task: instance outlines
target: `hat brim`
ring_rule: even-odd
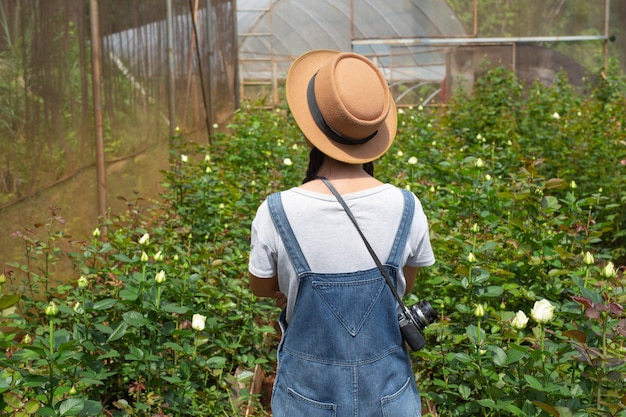
[[[397,128],[397,113],[394,101],[390,98],[390,106],[388,115],[379,128],[375,136],[366,143],[358,145],[347,145],[336,142],[327,137],[316,124],[310,111],[307,100],[307,87],[311,78],[323,65],[340,53],[339,51],[327,50],[315,50],[306,53],[297,58],[290,67],[286,81],[286,95],[289,108],[306,139],[323,153],[334,159],[348,163],[354,164],[370,162],[379,158],[389,149],[394,140]]]

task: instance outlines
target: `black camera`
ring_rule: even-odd
[[[438,314],[427,301],[423,300],[409,308],[405,306],[403,312],[398,316],[401,333],[404,340],[409,346],[412,351],[418,351],[425,346],[425,340],[422,331],[430,324],[438,319]]]

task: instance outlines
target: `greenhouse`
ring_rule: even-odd
[[[386,0],[335,1],[327,0],[311,2],[303,0],[239,0],[237,14],[241,87],[270,82],[274,83],[284,78],[292,60],[302,53],[312,49],[327,49],[356,52],[370,57],[384,72],[390,82],[426,83],[441,83],[446,75],[446,50],[437,46],[414,46],[390,43],[386,44],[356,43],[357,39],[394,39],[414,37],[424,38],[464,36],[466,31],[447,2],[435,1],[424,2],[401,0],[392,9]]]
[[[308,416],[539,417],[626,416],[626,47],[626,0],[0,0],[0,316],[0,416],[275,417]],[[297,56],[316,48],[360,53],[382,70],[382,77],[364,58],[351,56],[336,66],[311,66],[291,79],[286,103],[286,75]],[[330,139],[353,153],[374,143],[376,153],[343,162],[332,151]],[[343,210],[353,211],[373,248],[370,253]],[[281,253],[285,246],[295,231],[303,258]],[[293,399],[288,411],[272,400],[276,391]],[[289,265],[311,262],[311,269],[289,276]],[[378,361],[389,353],[403,362],[397,367]],[[323,179],[336,184],[339,195],[325,194]],[[374,258],[389,251],[377,271]],[[325,85],[340,94],[325,98]],[[344,120],[352,120],[353,129],[343,132]],[[297,375],[299,386],[284,388]],[[341,193],[347,206],[336,205]],[[313,57],[347,56],[321,53]]]
[[[330,49],[356,52],[368,56],[383,70],[399,103],[413,104],[448,98],[459,77],[471,84],[484,60],[514,68],[526,81],[539,80],[546,83],[552,83],[560,71],[567,72],[576,84],[580,82],[586,69],[585,54],[602,56],[604,45],[609,39],[608,5],[604,0],[570,3],[564,8],[562,2],[526,1],[509,2],[514,12],[498,20],[482,2],[400,0],[393,3],[381,0],[308,1],[304,0],[237,0],[239,78],[241,97],[270,96],[276,105],[281,97],[279,84],[285,78],[290,62],[303,52],[312,49]],[[533,23],[536,15],[548,16],[541,24]],[[574,45],[577,52],[564,45]]]
[[[554,82],[559,72],[565,72],[573,83],[581,84],[586,72],[592,69],[593,61],[607,62],[607,42],[615,38],[609,4],[604,0],[570,2],[566,8],[561,2],[546,2],[538,0],[509,2],[510,12],[500,19],[482,2],[397,0],[391,6],[384,0],[307,1],[303,0],[239,0],[214,3],[210,14],[199,2],[193,10],[179,9],[172,19],[176,38],[187,39],[174,47],[171,72],[181,81],[203,71],[211,87],[222,96],[235,93],[239,98],[254,100],[261,97],[275,107],[283,99],[281,87],[291,62],[303,52],[313,49],[328,49],[357,52],[370,58],[379,66],[387,78],[397,102],[402,105],[445,101],[462,84],[470,88],[483,69],[484,62],[511,67],[526,82],[538,80],[547,84]],[[131,79],[164,76],[169,70],[163,35],[167,30],[167,19],[163,19],[108,34],[103,39],[109,60]],[[223,100],[210,103],[215,113],[227,115],[229,106]],[[230,39],[228,32],[234,26],[228,22],[234,12],[236,24],[236,40]],[[534,22],[536,15],[547,16],[539,25]],[[235,76],[238,86],[233,85]]]

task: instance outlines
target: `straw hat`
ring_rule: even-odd
[[[362,55],[328,50],[315,50],[303,54],[294,61],[288,73],[286,83],[286,94],[289,107],[298,125],[308,141],[326,155],[337,160],[353,164],[365,163],[377,159],[387,151],[393,142],[396,132],[397,117],[395,104],[383,75],[373,63]]]

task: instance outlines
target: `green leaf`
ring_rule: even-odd
[[[12,294],[10,295],[4,295],[0,297],[0,311],[8,308],[13,306],[14,305],[19,302],[20,298],[20,295],[16,294]]]
[[[122,253],[117,253],[113,255],[114,258],[122,262],[129,263],[133,262],[131,261],[133,260],[126,255]]]
[[[58,352],[62,352],[71,351],[73,352],[82,350],[78,342],[74,340],[70,340],[72,341],[65,342],[60,344],[57,350]]]
[[[177,376],[161,376],[161,380],[162,379],[172,384],[182,383],[182,379]]]
[[[556,417],[560,416],[559,412],[556,408],[551,405],[547,404],[537,401],[533,401],[533,405],[534,404],[543,410],[547,412]]]
[[[188,380],[191,374],[191,369],[188,363],[186,362],[181,362],[179,370],[180,368],[181,377],[186,380]]]
[[[494,347],[492,348],[493,356],[493,361],[495,365],[500,366],[504,366],[507,362],[507,355],[505,351],[499,347]]]
[[[478,326],[472,324],[472,325],[467,326],[466,331],[466,333],[468,337],[473,344],[479,344],[479,340],[484,341],[486,337],[486,333],[485,333],[484,329],[480,328],[479,330]]]
[[[119,352],[117,350],[113,349],[107,351],[101,355],[99,355],[97,359],[100,360],[112,358],[116,358],[120,356]]]
[[[35,353],[41,357],[46,357],[48,351],[40,346],[30,345],[24,345],[23,348],[24,350],[31,351]]]
[[[521,346],[515,345],[510,345],[510,348],[507,353],[507,357],[506,364],[509,365],[517,362],[527,355],[527,352],[525,348]]]
[[[538,390],[539,391],[545,391],[545,388],[538,379],[530,375],[524,375],[524,378],[529,385],[534,389]]]
[[[57,412],[53,409],[49,407],[46,406],[41,408],[37,411],[37,415],[46,416],[50,416],[57,417]]]
[[[145,318],[142,314],[136,311],[131,311],[124,313],[123,316],[122,315],[124,322],[128,323],[129,325],[137,327],[141,327],[145,325],[150,322],[149,320]]]
[[[455,359],[462,363],[470,363],[474,360],[469,355],[465,353],[460,352],[455,354],[454,355],[454,359]]]
[[[169,303],[162,305],[161,309],[165,312],[177,314],[186,314],[189,310],[189,308],[184,306],[179,306],[175,304]]]
[[[111,327],[98,323],[94,324],[94,326],[96,329],[105,334],[109,334],[113,332],[113,330]]]
[[[25,386],[26,387],[38,387],[43,386],[48,383],[50,381],[49,377],[47,377],[40,375],[34,375],[30,374],[25,376],[23,380],[21,381],[21,385]]]
[[[16,394],[9,392],[3,394],[3,401],[11,407],[11,408],[15,409],[19,409],[21,406],[21,397]]]
[[[162,347],[171,349],[174,351],[179,352],[183,352],[183,350],[182,346],[176,343],[172,342],[165,342]]]
[[[459,390],[458,388],[460,394],[463,399],[469,399],[471,395],[471,388],[466,385],[463,384],[459,386]]]
[[[84,384],[93,385],[102,385],[105,383],[101,380],[90,378],[79,378],[79,382]]]
[[[527,414],[521,409],[515,405],[513,404],[508,404],[504,409],[508,411],[517,416],[526,416]]]
[[[84,399],[70,398],[61,402],[59,406],[59,411],[61,416],[66,416],[73,415],[77,414],[83,410],[84,406]]]
[[[260,326],[257,330],[263,333],[274,334],[276,333],[276,331],[274,327],[267,325],[263,325],[265,326]]]
[[[24,409],[27,414],[34,414],[41,406],[40,402],[36,400],[30,400],[24,405]]]
[[[139,296],[139,289],[129,286],[128,287],[120,291],[119,295],[122,300],[129,301],[135,301]]]
[[[145,356],[144,351],[132,345],[129,347],[130,353],[125,355],[126,359],[139,361],[143,359],[144,359]]]
[[[107,299],[100,300],[95,303],[94,302],[93,309],[96,310],[104,310],[108,309],[112,307],[117,303],[117,299],[109,298]]]
[[[108,338],[107,341],[108,342],[116,341],[124,336],[126,332],[129,324],[124,321],[123,321],[119,323],[119,325],[113,331]]]
[[[478,402],[481,406],[488,408],[494,408],[499,409],[496,404],[494,400],[490,399],[479,399]]]
[[[554,189],[563,190],[569,188],[569,183],[564,180],[560,178],[551,178],[545,182],[544,187],[545,190]]]
[[[481,296],[488,297],[497,297],[501,296],[504,291],[502,287],[500,286],[488,286],[485,293]]]
[[[79,415],[80,416],[98,416],[102,414],[102,405],[99,401],[89,400],[85,400],[83,409],[82,410]]]
[[[217,356],[216,356],[209,358],[206,362],[207,366],[214,369],[220,369],[225,367],[227,360],[225,357]]]

